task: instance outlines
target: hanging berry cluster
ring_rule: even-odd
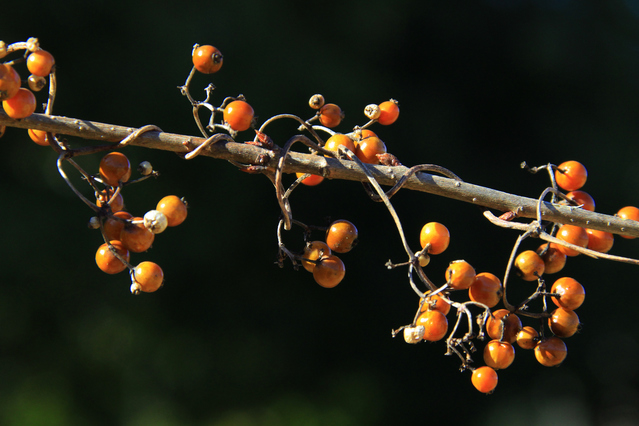
[[[344,133],[334,130],[344,121],[344,113],[337,104],[327,103],[321,94],[312,95],[308,104],[314,112],[307,120],[292,114],[281,114],[271,117],[258,126],[253,108],[244,96],[227,97],[217,106],[210,102],[215,88],[212,84],[205,88],[206,99],[197,102],[189,90],[195,73],[214,74],[223,66],[223,55],[215,46],[195,45],[192,52],[193,67],[180,91],[190,102],[196,124],[205,139],[196,145],[189,139],[184,142],[184,159],[193,159],[218,142],[236,142],[239,133],[252,129],[256,135],[247,144],[263,148],[252,162],[229,161],[244,172],[263,174],[273,182],[282,217],[277,224],[278,264],[283,267],[286,261],[311,273],[316,283],[325,288],[335,287],[345,279],[345,266],[340,256],[354,248],[358,240],[358,230],[352,222],[341,218],[327,226],[305,224],[293,218],[291,195],[301,186],[318,186],[330,173],[328,166],[321,168],[321,174],[296,173],[296,179],[285,188],[283,182],[284,166],[294,144],[303,144],[314,158],[333,158],[347,162],[367,177],[362,186],[372,201],[384,203],[393,219],[407,257],[405,262],[385,264],[389,268],[407,267],[410,286],[418,297],[417,309],[411,322],[393,331],[393,337],[401,333],[408,344],[445,340],[446,354],[460,358],[462,370],[472,371],[471,382],[480,392],[491,393],[498,384],[497,370],[508,368],[515,359],[515,346],[532,351],[542,366],[556,366],[563,362],[568,351],[563,340],[574,335],[581,326],[576,311],[585,300],[585,288],[576,278],[564,276],[547,285],[546,276],[562,271],[568,257],[585,254],[593,257],[638,264],[637,260],[606,254],[611,250],[614,239],[610,232],[545,220],[542,208],[548,195],[552,206],[568,206],[572,209],[595,211],[594,199],[581,189],[587,178],[586,167],[575,161],[530,168],[524,163],[522,167],[533,173],[547,170],[551,184],[537,199],[536,218],[529,222],[518,220],[524,217],[518,208],[496,217],[488,208],[483,214],[492,224],[519,232],[502,279],[490,272],[479,272],[466,260],[451,260],[438,284],[426,274],[431,258],[447,252],[451,235],[446,225],[430,221],[414,236],[420,240],[420,250],[412,251],[400,220],[390,200],[412,177],[422,173],[434,173],[450,179],[460,188],[467,184],[454,173],[434,164],[422,164],[407,169],[390,190],[384,191],[372,172],[376,166],[402,166],[399,161],[371,128],[376,125],[392,125],[399,117],[399,103],[393,99],[364,107],[366,122]],[[58,166],[60,173],[72,189],[96,214],[90,224],[102,232],[104,243],[95,255],[98,266],[107,273],[117,273],[129,268],[132,279],[131,292],[154,291],[163,281],[162,270],[152,262],[143,262],[134,267],[129,262],[130,252],[144,252],[149,248],[156,234],[183,221],[186,216],[186,203],[176,196],[168,196],[141,218],[123,211],[122,190],[127,185],[158,174],[145,162],[139,168],[141,177],[132,182],[130,165],[124,155],[112,150],[123,148],[145,132],[160,131],[156,126],[145,126],[132,132],[116,145],[71,149],[65,141],[47,132],[42,143],[51,146],[59,153]],[[276,120],[290,120],[300,133],[279,146],[267,134],[268,126]],[[3,64],[0,70],[0,96],[8,101],[18,94],[12,62]],[[72,185],[62,168],[63,163],[72,164],[94,190],[96,202],[90,201]],[[76,156],[108,150],[96,175],[87,174],[72,158]],[[533,284],[528,295],[514,303],[509,296],[509,283],[514,279]],[[302,240],[296,250],[284,244],[283,234],[294,227],[302,229]],[[639,208],[628,206],[618,211],[616,217],[630,221],[639,221]],[[9,48],[0,46],[0,53],[24,49],[33,54],[40,48],[32,42]],[[522,244],[529,237],[545,241],[535,249],[521,250]],[[55,91],[55,74],[50,73],[51,87],[47,109],[49,114]],[[476,365],[473,356],[482,344],[483,365]],[[201,111],[208,111],[208,121],[201,121]]]

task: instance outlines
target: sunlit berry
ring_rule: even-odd
[[[377,155],[386,153],[386,146],[382,140],[377,137],[368,137],[360,140],[357,144],[355,153],[358,158],[363,162],[369,164],[379,164],[379,160]]]
[[[118,212],[124,209],[124,200],[121,192],[114,196],[112,190],[105,189],[98,193],[96,199],[96,204],[98,207],[102,207],[108,203],[111,212]]]
[[[535,356],[538,362],[544,366],[550,367],[559,365],[564,361],[567,355],[567,349],[565,343],[560,338],[553,336],[542,341],[537,344],[534,349]]]
[[[122,182],[128,181],[131,175],[131,166],[127,157],[123,154],[119,152],[111,152],[102,157],[99,167],[99,173],[105,183],[111,186],[116,187]]]
[[[483,366],[473,370],[471,381],[474,387],[481,392],[487,394],[493,392],[496,387],[498,383],[498,376],[495,370],[488,366]]]
[[[526,281],[533,281],[539,279],[543,274],[545,270],[545,264],[542,258],[534,251],[530,250],[523,251],[516,258],[514,264],[518,271],[521,278]]]
[[[441,312],[437,310],[427,310],[419,315],[415,324],[423,326],[425,330],[423,339],[429,341],[437,341],[442,339],[447,334],[448,328],[448,321],[445,315]]]
[[[461,290],[468,289],[476,279],[476,273],[474,268],[464,260],[459,260],[451,262],[445,272],[447,283],[452,289]]]
[[[420,242],[422,249],[427,249],[428,254],[440,254],[446,250],[450,241],[450,234],[447,228],[443,224],[436,222],[431,222],[424,225],[420,233]]]
[[[8,117],[15,119],[19,119],[28,117],[34,113],[36,108],[36,100],[34,94],[29,89],[23,88],[19,88],[16,94],[12,97],[2,102],[3,108]]]
[[[321,124],[327,127],[331,128],[335,127],[340,124],[343,118],[344,118],[344,114],[339,106],[333,103],[329,103],[321,107],[319,111],[319,119]]]
[[[587,248],[601,253],[606,253],[611,250],[611,249],[614,244],[614,234],[604,231],[586,228],[586,232],[588,235],[588,243]]]
[[[509,367],[515,359],[515,351],[513,345],[507,342],[498,340],[492,340],[486,344],[483,354],[483,358],[486,365],[495,369],[503,369]]]
[[[157,204],[156,209],[164,214],[167,219],[167,226],[172,227],[177,226],[185,220],[187,216],[187,203],[182,199],[174,195],[170,195],[162,198]]]
[[[469,296],[472,301],[481,303],[491,308],[498,304],[502,297],[503,293],[501,282],[494,274],[486,272],[476,274],[476,277],[473,283],[469,288]]]
[[[630,220],[639,221],[639,208],[632,206],[627,206],[620,209],[615,215],[623,219]],[[633,239],[637,237],[622,235],[623,238],[628,239]]]
[[[21,84],[21,80],[19,75],[11,65],[4,64],[0,64],[0,101],[4,101],[11,98],[15,96],[20,88]]]
[[[585,299],[585,288],[576,280],[569,277],[562,277],[555,281],[550,291],[552,293],[558,294],[559,298],[553,295],[551,299],[555,305],[567,310],[575,310],[581,306]]]
[[[163,271],[160,266],[153,262],[147,261],[143,261],[133,269],[133,280],[138,284],[141,291],[146,292],[154,292],[160,288],[164,281],[164,276]]]
[[[348,252],[353,248],[354,248],[358,241],[358,231],[354,224],[346,220],[337,220],[330,225],[326,235],[326,243],[333,252],[340,253],[344,253]]]
[[[301,262],[303,267],[308,271],[311,272],[315,269],[316,261],[322,257],[327,256],[331,254],[331,250],[325,242],[321,241],[315,241],[307,243],[304,249]]]
[[[556,236],[559,239],[571,244],[584,248],[586,248],[588,244],[588,234],[584,228],[574,225],[564,224],[559,229]],[[556,246],[558,250],[570,257],[579,256],[579,252],[571,248],[558,244]]]
[[[95,258],[97,266],[106,273],[111,274],[115,274],[121,272],[128,267],[111,251],[108,244],[104,243],[97,250]],[[113,240],[109,242],[114,248],[118,255],[128,263],[130,256],[129,252],[120,241]]]
[[[219,71],[223,64],[223,56],[219,50],[215,47],[210,45],[202,45],[193,50],[192,61],[195,68],[200,72],[206,74],[210,74]]]
[[[571,191],[566,194],[566,198],[567,198],[575,202],[582,208],[589,211],[595,211],[595,202],[593,198],[587,193],[578,189],[577,191]]]
[[[313,270],[313,276],[316,282],[321,286],[325,288],[332,288],[338,285],[343,279],[345,275],[345,267],[343,262],[336,256],[331,254],[326,256],[321,257]]]
[[[319,175],[310,174],[310,175],[305,178],[301,181],[301,183],[307,186],[315,186],[321,183],[324,179],[324,177]],[[305,175],[305,173],[296,173],[296,175],[298,179],[301,177]]]
[[[391,100],[383,102],[379,104],[380,114],[378,120],[379,124],[384,125],[389,125],[394,123],[397,119],[399,115],[399,109],[398,102],[392,99]]]
[[[517,335],[522,329],[522,325],[521,321],[517,315],[505,309],[500,309],[492,313],[494,314],[488,317],[486,324],[486,331],[491,338],[505,341],[513,344],[516,341]]]
[[[120,240],[124,246],[130,251],[136,253],[144,252],[150,248],[155,238],[155,234],[145,227],[143,223],[125,223],[125,224],[120,234]],[[135,217],[131,220],[143,222],[143,218]]]
[[[544,262],[545,266],[544,274],[551,274],[556,273],[562,270],[566,264],[567,256],[559,250],[555,244],[551,243],[547,243],[541,245],[536,251],[541,257]]]
[[[242,100],[236,100],[229,103],[224,110],[223,115],[224,120],[234,131],[243,131],[248,129],[251,127],[254,116],[254,110],[248,103]]]
[[[41,146],[49,146],[49,144],[47,140],[46,139],[46,131],[39,130],[35,129],[28,129],[28,134],[31,140],[37,144]]]
[[[336,133],[329,138],[325,143],[324,148],[330,151],[338,152],[339,146],[343,146],[348,149],[355,154],[356,149],[354,141],[346,135],[338,133]]]
[[[123,211],[119,211],[111,215],[104,221],[103,226],[104,234],[107,240],[119,240],[121,232],[124,227],[126,221],[132,219],[133,217],[130,213]]]
[[[567,161],[559,165],[555,171],[555,178],[557,185],[567,191],[574,191],[580,189],[585,183],[587,179],[587,170],[582,164],[576,161]]]
[[[428,310],[435,310],[439,311],[445,315],[447,315],[451,309],[451,305],[442,298],[438,293],[434,295],[425,297],[423,300],[420,300],[420,312],[424,312]]]
[[[49,75],[55,63],[53,55],[47,51],[40,49],[31,53],[27,58],[26,64],[28,69],[30,73],[36,76],[45,77]]]
[[[579,317],[574,311],[566,310],[562,308],[558,308],[553,311],[551,316],[548,320],[549,327],[555,336],[563,338],[570,337],[578,331],[580,323]]]
[[[524,326],[519,332],[516,337],[516,341],[519,347],[523,349],[533,349],[537,344],[539,340],[539,334],[536,329],[530,326]]]

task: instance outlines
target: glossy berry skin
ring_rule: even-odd
[[[587,193],[579,190],[575,191],[567,192],[566,197],[575,202],[579,205],[585,210],[591,211],[595,212],[595,202],[593,198]]]
[[[19,88],[16,94],[12,97],[2,102],[3,108],[8,117],[15,119],[19,119],[28,117],[34,113],[36,108],[36,101],[35,96],[29,89],[23,88]]]
[[[104,272],[108,274],[115,274],[123,271],[127,266],[115,256],[107,244],[105,243],[98,248],[95,258],[97,266]],[[129,252],[120,241],[114,240],[109,242],[115,249],[118,254],[128,263],[130,256]]]
[[[369,164],[379,164],[378,154],[383,154],[387,152],[386,147],[383,141],[377,137],[368,137],[359,141],[356,148],[355,153],[358,158],[363,162]]]
[[[339,106],[332,103],[328,103],[321,107],[319,111],[319,119],[321,124],[329,128],[333,128],[340,124],[343,118],[344,118],[344,114]]]
[[[547,243],[541,245],[536,251],[541,257],[544,262],[545,266],[544,274],[551,274],[556,273],[562,270],[566,264],[567,256],[559,250],[558,251],[557,245],[551,243]],[[548,244],[550,244],[549,248],[547,249]]]
[[[96,200],[96,204],[98,207],[102,207],[110,201],[109,208],[113,213],[118,212],[124,209],[124,202],[123,197],[121,191],[113,198],[113,191],[109,190],[104,190],[97,194]]]
[[[450,240],[450,234],[447,228],[443,224],[436,222],[431,222],[424,225],[420,233],[420,243],[423,250],[428,245],[427,253],[435,255],[444,252],[448,247]]]
[[[457,290],[461,290],[468,289],[472,284],[475,281],[476,275],[475,269],[465,261],[461,260],[457,261],[451,262],[446,270],[445,275],[448,286]]]
[[[495,369],[503,369],[509,367],[515,359],[515,352],[514,348],[510,343],[498,340],[492,340],[486,344],[483,354],[484,361],[486,365]]]
[[[607,232],[598,230],[590,229],[586,229],[586,233],[588,234],[588,243],[587,248],[601,253],[606,253],[611,250],[611,249],[614,244],[614,237],[612,233]]]
[[[567,355],[567,349],[565,343],[559,338],[554,336],[538,343],[535,347],[534,351],[537,361],[544,366],[551,367],[561,364],[565,359]]]
[[[471,300],[485,305],[491,308],[498,304],[502,297],[503,293],[501,282],[493,273],[484,272],[476,275],[475,281],[473,283],[469,288],[469,296]]]
[[[513,343],[516,341],[518,333],[522,330],[522,325],[521,321],[517,315],[505,309],[500,309],[492,313],[494,315],[489,317],[486,323],[486,331],[492,339],[502,340],[506,342]],[[503,338],[502,335],[502,330],[503,332]]]
[[[120,182],[124,182],[128,181],[131,175],[131,166],[127,157],[123,154],[119,152],[112,152],[105,155],[101,160],[99,167],[99,172],[104,182],[108,185],[115,187],[119,186]]]
[[[534,349],[537,344],[539,340],[539,334],[536,329],[530,326],[524,326],[519,332],[516,337],[516,341],[519,347],[523,349]]]
[[[639,208],[632,206],[627,206],[620,209],[616,214],[619,217],[623,219],[630,220],[639,221]],[[628,239],[634,239],[635,237],[630,236],[622,235],[623,238]]]
[[[302,258],[309,260],[301,260],[302,265],[307,271],[312,272],[315,268],[316,263],[310,261],[316,261],[322,257],[330,255],[331,251],[327,244],[322,241],[314,241],[307,244],[302,254]]]
[[[354,224],[346,220],[339,220],[332,223],[327,231],[326,238],[326,243],[333,252],[340,253],[344,253],[348,252],[353,248],[354,248],[358,241],[358,231]]]
[[[516,258],[514,264],[518,271],[521,278],[526,281],[534,281],[540,278],[543,274],[545,270],[545,264],[542,258],[534,251],[530,250],[523,251]]]
[[[332,288],[338,285],[343,279],[345,275],[345,267],[343,262],[336,256],[331,254],[327,256],[322,257],[313,270],[313,276],[316,282],[321,286],[325,288]]]
[[[125,221],[133,219],[133,217],[130,213],[123,211],[118,211],[104,221],[103,226],[104,233],[107,240],[119,240],[121,232],[125,225]]]
[[[315,186],[321,183],[324,179],[324,177],[322,176],[311,174],[311,175],[305,178],[301,181],[302,184],[308,186]],[[299,178],[306,174],[304,173],[296,173],[296,177]]]
[[[19,75],[11,65],[0,64],[0,101],[4,101],[11,98],[15,96],[20,88],[21,84],[21,80]]]
[[[27,67],[30,73],[36,76],[45,77],[49,75],[55,63],[53,55],[47,51],[40,49],[28,55],[27,62]]]
[[[164,276],[163,271],[160,266],[153,262],[145,261],[136,266],[133,271],[133,280],[140,286],[140,290],[144,292],[154,292],[160,288],[164,281]]]
[[[556,237],[564,241],[581,247],[586,248],[588,244],[588,234],[584,228],[575,225],[563,224],[558,231]],[[558,250],[570,257],[579,256],[579,252],[571,248],[557,244],[556,246]]]
[[[143,223],[126,223],[120,234],[120,242],[130,251],[136,253],[144,252],[150,248],[155,238],[155,234],[145,227]],[[133,221],[143,221],[143,218],[134,216]]]
[[[389,100],[379,104],[380,114],[378,120],[379,124],[384,125],[389,125],[394,123],[398,119],[399,113],[399,107],[397,101],[393,100]]]
[[[487,394],[493,392],[496,387],[498,383],[498,376],[495,370],[488,366],[483,366],[474,370],[472,374],[471,381],[474,387],[481,392]]]
[[[157,204],[156,209],[165,215],[167,219],[169,227],[179,226],[187,217],[187,203],[180,198],[174,195],[170,195],[162,198]]]
[[[336,133],[327,140],[324,146],[324,148],[330,151],[338,152],[339,146],[343,146],[348,149],[355,154],[356,148],[354,141],[350,138],[344,134]]]
[[[254,117],[254,110],[248,103],[242,100],[237,100],[229,103],[224,110],[223,115],[224,120],[234,131],[243,131],[250,128]]]
[[[31,140],[37,144],[41,146],[49,146],[49,144],[46,140],[46,131],[39,130],[35,129],[28,129],[28,134]]]
[[[562,277],[555,281],[550,291],[551,293],[555,293],[561,295],[558,297],[552,296],[551,299],[555,305],[566,310],[574,310],[580,307],[585,299],[585,288],[576,280],[569,277]]]
[[[434,294],[436,295],[426,297],[421,304],[420,308],[420,312],[424,312],[430,310],[436,310],[440,312],[445,315],[449,313],[452,306],[438,295],[440,294]]]
[[[423,339],[429,341],[439,341],[448,333],[448,322],[446,316],[441,312],[437,310],[428,310],[420,314],[416,322],[416,326],[424,326],[425,330]]]
[[[580,323],[578,315],[573,311],[566,310],[562,308],[557,308],[552,312],[552,316],[548,320],[548,324],[553,334],[554,334],[558,337],[565,338],[570,337],[578,331]]]
[[[206,74],[210,74],[218,72],[223,64],[223,56],[219,50],[215,47],[210,45],[203,45],[196,48],[193,52],[192,59],[194,67],[200,72]]]
[[[555,171],[555,178],[557,185],[567,191],[574,191],[580,189],[585,183],[587,179],[587,170],[582,164],[576,161],[568,161],[559,165]]]

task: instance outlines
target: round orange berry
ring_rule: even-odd
[[[451,262],[446,270],[445,275],[448,286],[457,290],[463,290],[469,288],[475,280],[476,276],[476,273],[474,268],[464,260],[460,260]]]
[[[416,326],[424,326],[425,330],[423,339],[429,341],[439,341],[447,334],[448,328],[448,322],[446,316],[441,312],[437,310],[428,310],[420,314],[416,322]]]
[[[399,109],[398,102],[392,99],[391,100],[383,102],[379,104],[380,114],[378,120],[379,124],[384,125],[389,125],[394,123],[397,119],[399,115]]]
[[[545,270],[545,264],[542,258],[533,250],[526,250],[518,255],[515,260],[515,266],[519,272],[519,274],[524,281],[533,281],[539,279],[543,274]]]
[[[301,181],[301,183],[307,186],[315,186],[321,183],[324,179],[324,177],[319,175],[310,174],[310,175],[305,178]],[[296,177],[299,179],[301,177],[305,175],[305,173],[296,173]]]
[[[516,337],[516,341],[519,347],[523,349],[533,349],[537,344],[539,340],[539,334],[536,329],[530,326],[524,326],[519,332]]]
[[[586,248],[588,244],[588,234],[584,228],[574,225],[564,224],[559,229],[556,236],[561,240],[580,247]],[[579,252],[571,248],[558,244],[556,246],[558,250],[570,257],[579,256]]]
[[[428,246],[427,252],[430,254],[440,254],[446,250],[450,241],[450,234],[447,228],[443,224],[436,222],[430,222],[423,226],[420,235],[420,243],[423,250]]]
[[[576,161],[567,161],[559,165],[555,171],[555,178],[557,185],[567,191],[574,191],[580,189],[585,183],[587,179],[587,170],[582,164]]]
[[[134,217],[130,213],[123,211],[118,211],[106,219],[103,224],[103,229],[106,240],[119,240],[121,232],[126,222]]]
[[[504,369],[511,365],[515,357],[515,351],[513,346],[508,342],[497,340],[492,340],[486,344],[483,354],[483,357],[486,364],[494,369]]]
[[[104,243],[97,250],[95,258],[97,266],[106,273],[111,274],[115,274],[121,272],[128,267],[113,253],[108,244]],[[120,257],[128,263],[130,256],[129,252],[120,241],[114,240],[109,242]]]
[[[223,115],[224,120],[234,131],[243,131],[248,129],[251,127],[254,115],[254,110],[248,103],[242,100],[236,100],[229,103],[224,110]]]
[[[200,73],[209,74],[219,71],[223,64],[223,56],[219,50],[215,47],[210,45],[202,45],[193,50],[192,59],[194,66]]]
[[[451,305],[442,298],[441,298],[439,294],[434,294],[436,295],[428,296],[423,300],[423,304],[420,300],[421,305],[420,308],[420,312],[424,312],[428,310],[435,310],[439,311],[445,315],[447,315],[451,309]]]
[[[329,138],[325,143],[324,148],[330,151],[338,152],[339,146],[343,146],[348,149],[355,154],[356,149],[355,144],[352,139],[345,135],[344,134],[336,133]]]
[[[498,304],[502,297],[503,293],[501,282],[494,274],[486,272],[476,274],[476,277],[473,283],[469,288],[469,296],[471,300],[485,305],[491,308]]]
[[[162,198],[158,203],[156,207],[156,210],[162,213],[166,216],[169,227],[173,227],[182,223],[187,218],[187,203],[182,199],[174,195],[170,195]]]
[[[386,147],[383,141],[377,137],[368,137],[360,140],[357,145],[355,153],[358,158],[363,162],[369,164],[379,164],[378,154],[382,154],[386,153]]]
[[[623,219],[630,220],[639,221],[639,208],[632,206],[627,206],[620,209],[616,214],[619,217]],[[633,239],[636,237],[622,235],[623,238],[628,239]]]
[[[41,146],[49,146],[49,144],[47,140],[46,139],[46,131],[39,130],[35,129],[28,129],[28,134],[31,140],[37,144]]]
[[[567,256],[559,250],[555,244],[551,243],[542,244],[536,251],[541,257],[544,262],[545,266],[544,274],[552,274],[558,272],[563,269],[566,263]]]
[[[538,343],[534,349],[535,356],[539,363],[548,367],[556,366],[562,363],[565,359],[567,355],[567,349],[565,343],[560,338],[553,336]]]
[[[517,315],[505,309],[499,309],[493,313],[493,315],[488,317],[486,324],[486,331],[491,338],[505,341],[511,343],[515,343],[518,333],[522,330],[522,325],[521,321]]]
[[[345,275],[345,267],[343,262],[336,256],[331,254],[326,256],[321,257],[313,270],[313,276],[316,282],[321,286],[325,288],[332,288],[338,285],[343,279]]]
[[[331,251],[327,244],[322,241],[314,241],[307,244],[302,254],[302,258],[301,262],[303,267],[308,271],[311,272],[315,269],[316,261],[322,257],[330,255]]]
[[[26,63],[27,63],[27,67],[30,73],[36,76],[45,77],[49,75],[55,63],[53,55],[47,51],[40,49],[33,52],[28,56]]]
[[[332,103],[328,103],[321,107],[319,111],[319,119],[321,124],[327,127],[331,128],[335,127],[340,124],[343,118],[344,118],[344,114],[341,109],[338,105]]]
[[[562,277],[555,281],[551,288],[551,292],[560,295],[558,296],[552,296],[553,303],[557,306],[567,310],[574,310],[580,307],[585,299],[585,288],[576,280],[569,277]]]
[[[144,226],[142,217],[135,217],[131,220],[141,223],[125,223],[125,224],[120,234],[120,240],[124,246],[130,251],[136,253],[144,252],[150,248],[155,238],[155,234]]]
[[[147,261],[143,261],[134,268],[133,273],[133,281],[138,284],[141,291],[146,292],[154,292],[160,288],[164,281],[164,276],[163,271],[160,266],[153,262]]]
[[[346,220],[337,220],[330,225],[326,235],[326,243],[331,250],[337,253],[344,253],[348,252],[353,248],[354,248],[358,241],[358,231],[354,224]]]
[[[583,191],[578,190],[576,191],[572,191],[567,193],[565,197],[575,202],[582,208],[589,211],[595,211],[595,202],[593,198],[587,193]]]
[[[471,381],[474,387],[478,390],[483,393],[489,393],[493,392],[496,387],[498,383],[498,376],[495,370],[488,366],[483,366],[473,370]]]
[[[16,94],[12,97],[2,102],[4,111],[10,118],[19,119],[28,117],[34,113],[36,108],[36,100],[34,94],[29,89],[23,88],[19,88]]]
[[[0,64],[0,101],[4,101],[11,98],[15,96],[20,88],[21,84],[21,80],[19,75],[11,65],[4,64]]]
[[[601,253],[606,253],[611,250],[614,243],[614,238],[613,234],[605,231],[590,229],[586,228],[586,232],[588,236],[588,243],[587,248]]]
[[[111,152],[102,157],[99,167],[99,172],[104,182],[105,183],[111,186],[116,187],[122,182],[128,181],[131,175],[131,167],[128,158],[123,154],[119,152]]]
[[[553,311],[551,316],[548,320],[549,329],[558,337],[567,338],[565,337],[570,337],[578,331],[580,323],[579,317],[574,311],[566,310],[562,308],[558,308]]]

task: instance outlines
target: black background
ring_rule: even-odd
[[[391,330],[411,321],[418,302],[402,270],[386,271],[384,262],[406,259],[386,208],[370,201],[358,183],[337,181],[298,190],[292,201],[296,219],[322,225],[327,217],[351,219],[361,231],[359,247],[342,257],[348,270],[345,280],[334,290],[321,289],[305,271],[275,266],[278,208],[271,183],[263,177],[241,173],[228,163],[201,157],[187,162],[170,153],[128,147],[126,153],[134,164],[149,159],[162,177],[125,189],[127,209],[141,215],[167,193],[186,197],[190,206],[187,222],[158,236],[151,251],[133,256],[132,263],[152,259],[164,268],[167,285],[157,293],[131,297],[127,274],[108,276],[97,269],[93,257],[102,237],[85,226],[92,213],[75,197],[57,173],[54,152],[31,143],[24,130],[9,129],[1,140],[0,189],[3,201],[0,306],[0,425],[360,425],[423,424],[439,421],[469,424],[629,424],[639,422],[637,364],[639,348],[636,325],[637,267],[584,258],[571,259],[562,273],[584,283],[588,296],[579,313],[584,329],[566,341],[570,355],[559,369],[539,366],[530,351],[518,349],[515,364],[500,373],[498,390],[488,397],[473,389],[468,372],[458,373],[459,360],[444,356],[444,342],[412,346],[390,336]],[[167,132],[198,135],[187,100],[177,90],[191,70],[190,53],[194,43],[216,45],[226,58],[222,70],[210,78],[198,74],[192,90],[197,99],[210,80],[217,86],[214,102],[243,92],[261,120],[284,112],[311,117],[308,98],[318,92],[347,112],[341,132],[364,123],[363,106],[392,98],[400,100],[401,116],[393,126],[373,128],[403,164],[436,163],[453,170],[466,181],[534,198],[547,186],[546,176],[533,176],[518,168],[522,160],[534,165],[576,160],[588,166],[589,180],[584,188],[597,200],[597,211],[612,214],[624,205],[638,205],[639,7],[635,1],[556,0],[383,1],[308,2],[275,0],[222,2],[64,2],[65,6],[31,4],[2,18],[0,38],[9,43],[35,36],[57,59],[58,91],[54,114],[134,127],[155,123]],[[516,233],[488,225],[474,206],[408,191],[393,198],[412,246],[417,249],[420,226],[429,221],[445,222],[453,236],[449,249],[434,259],[426,272],[440,284],[448,261],[464,258],[478,270],[503,275]],[[279,145],[296,132],[294,122],[273,124],[271,135]],[[638,257],[637,242],[617,238],[613,253]],[[98,156],[80,160],[87,171],[97,171]],[[528,289],[530,284],[514,280],[512,286]],[[537,242],[527,241],[524,248],[536,248]]]

